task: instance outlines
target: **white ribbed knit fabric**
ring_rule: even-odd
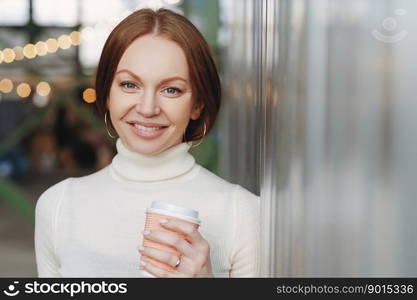
[[[196,163],[193,157],[188,152],[190,145],[183,143],[175,146],[155,156],[142,155],[127,149],[119,139],[116,144],[118,152],[110,165],[93,174],[78,178],[68,178],[51,187],[42,194],[36,206],[35,245],[38,273],[40,277],[147,277],[146,273],[138,269],[140,256],[136,247],[142,244],[142,232],[144,225],[146,208],[155,200],[198,210],[201,221],[200,232],[210,245],[212,267],[215,277],[258,277],[260,262],[259,198],[240,186],[227,182]]]

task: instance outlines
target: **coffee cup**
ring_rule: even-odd
[[[144,229],[149,231],[158,230],[169,232],[173,232],[183,238],[185,238],[185,235],[165,228],[159,222],[160,219],[175,219],[187,222],[191,224],[196,228],[200,227],[201,222],[198,218],[198,211],[188,208],[186,208],[163,202],[157,201],[153,201],[150,207],[147,209]],[[143,243],[145,247],[150,247],[169,252],[180,258],[181,253],[174,247],[149,240],[144,237]],[[165,270],[170,271],[175,270],[175,267],[149,257],[145,255],[142,255],[141,259]]]

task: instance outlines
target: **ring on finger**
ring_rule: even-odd
[[[181,262],[181,256],[179,256],[177,261],[175,265],[174,266],[176,269],[178,267]]]

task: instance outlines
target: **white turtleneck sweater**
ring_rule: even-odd
[[[116,146],[118,152],[111,164],[97,172],[87,176],[76,178],[68,178],[47,189],[40,197],[36,206],[35,245],[38,273],[40,277],[148,277],[147,273],[139,269],[140,255],[136,247],[142,244],[142,231],[144,226],[146,210],[154,200],[198,210],[201,221],[199,231],[209,244],[213,272],[215,277],[259,277],[260,255],[259,198],[240,186],[227,182],[196,163],[192,155],[188,153],[190,146],[185,143],[174,146],[159,154],[152,156],[129,151],[118,138]]]

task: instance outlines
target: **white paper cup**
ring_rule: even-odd
[[[201,221],[198,217],[198,211],[189,208],[185,208],[163,202],[153,201],[151,205],[147,210],[144,229],[149,231],[154,230],[159,230],[169,232],[174,232],[161,226],[159,220],[163,218],[166,219],[176,219],[190,223],[196,228],[200,227]],[[163,244],[151,241],[145,238],[144,236],[143,243],[145,247],[150,247],[170,252],[179,257],[181,254],[176,248]],[[170,271],[175,270],[175,267],[143,255],[141,258],[144,261],[149,262],[165,270]],[[185,239],[185,235],[175,232],[174,233]]]

